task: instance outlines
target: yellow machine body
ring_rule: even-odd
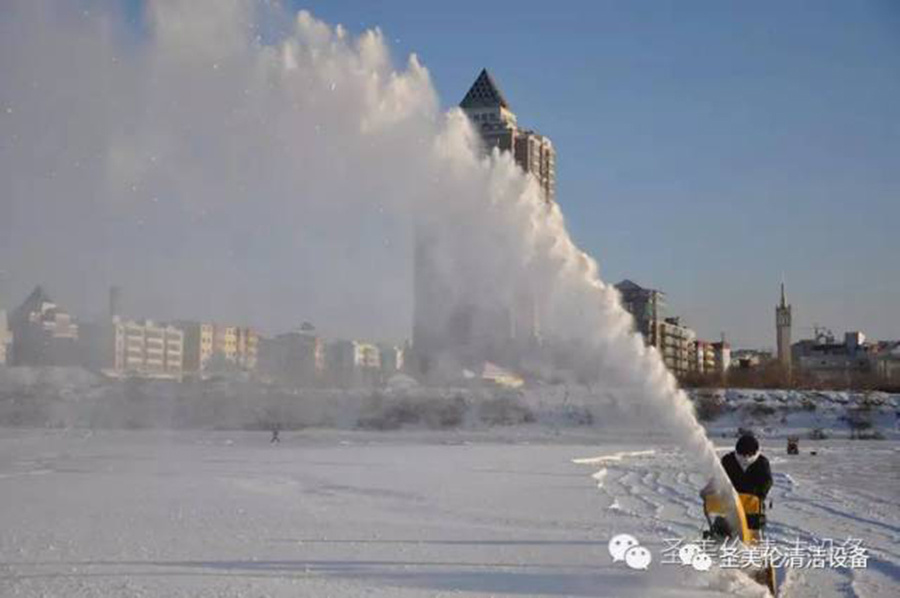
[[[718,515],[723,517],[746,545],[756,541],[756,536],[749,527],[747,521],[747,511],[744,503],[752,503],[751,499],[755,500],[755,504],[750,504],[753,508],[752,513],[757,513],[760,509],[760,502],[758,497],[745,494],[736,494],[732,492],[718,492],[709,494],[704,497],[704,507],[707,514],[711,519]]]
[[[758,496],[747,494],[740,494],[732,492],[718,492],[704,495],[704,510],[711,521],[717,516],[724,517],[732,530],[734,530],[743,543],[748,545],[757,543],[760,539],[761,529],[751,529],[748,524],[748,515],[762,515],[764,507],[763,503]],[[767,586],[773,596],[777,595],[777,582],[774,568],[770,563],[763,569],[751,573],[755,580],[759,583]]]

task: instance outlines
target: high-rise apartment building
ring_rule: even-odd
[[[555,151],[549,138],[531,130],[520,128],[507,100],[488,71],[484,68],[459,105],[476,127],[489,150],[495,147],[511,153],[521,168],[536,179],[544,193],[546,201],[552,203],[555,199],[556,174],[555,169]]]
[[[699,355],[696,334],[691,328],[683,325],[679,317],[664,317],[665,294],[658,290],[642,287],[630,280],[626,279],[616,285],[621,297],[622,305],[634,317],[635,331],[642,335],[646,345],[656,347],[670,371],[677,376],[683,376],[690,372],[696,372],[707,367],[712,367],[715,361],[715,351],[711,344],[701,343]]]
[[[415,308],[413,329],[412,366],[421,374],[429,375],[438,368],[438,363],[444,356],[453,367],[479,368],[486,360],[515,368],[518,359],[540,344],[540,315],[533,290],[523,280],[521,287],[509,290],[509,299],[499,300],[493,305],[448,304],[446,298],[449,294],[436,272],[432,249],[442,233],[439,221],[430,228],[421,227],[417,230],[415,252]],[[488,71],[483,69],[459,105],[478,132],[487,151],[499,150],[510,154],[523,171],[534,178],[541,190],[544,201],[549,205],[555,203],[555,152],[550,139],[532,130],[521,128],[505,97]]]
[[[620,294],[623,307],[633,315],[636,331],[643,335],[647,345],[661,348],[660,325],[663,320],[663,314],[665,306],[665,293],[655,289],[642,287],[629,279],[626,279],[615,285]]]

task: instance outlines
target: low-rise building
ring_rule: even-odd
[[[880,342],[873,356],[874,370],[882,381],[890,385],[900,385],[900,341]]]
[[[691,357],[694,350],[695,332],[688,327],[681,324],[680,317],[669,317],[659,324],[660,351],[666,365],[673,374],[680,377],[686,375],[691,369]]]
[[[273,338],[263,338],[259,340],[259,360],[258,371],[263,380],[294,386],[316,386],[323,382],[325,370],[325,346],[323,340],[316,335],[315,327],[305,322],[298,330],[278,335]]]
[[[177,326],[185,332],[185,372],[202,375],[218,367],[228,369],[233,368],[246,371],[253,371],[257,368],[259,356],[259,336],[253,329],[246,327],[216,324],[211,322],[179,321]]]
[[[691,357],[690,371],[699,374],[708,374],[716,371],[715,354],[713,343],[703,340],[696,340],[693,344],[693,349]]]
[[[842,343],[835,342],[833,337],[802,340],[792,345],[792,362],[801,370],[815,380],[821,382],[847,383],[856,375],[872,373],[874,368],[871,351],[862,332],[846,332]]]
[[[691,372],[696,374],[707,375],[713,374],[720,375],[726,372],[729,368],[731,364],[731,351],[730,346],[726,341],[717,342],[713,342],[702,340],[695,340],[693,350],[691,356]]]
[[[731,367],[739,369],[753,369],[766,364],[772,361],[773,357],[772,351],[752,349],[739,349],[732,352],[731,359]]]
[[[328,343],[326,349],[326,370],[329,384],[340,387],[377,384],[381,379],[381,358],[379,348],[374,344],[357,340],[335,340]]]
[[[405,364],[405,349],[399,346],[387,344],[378,345],[380,364],[384,380],[395,374],[404,370]]]
[[[712,343],[713,348],[715,365],[715,371],[721,374],[727,372],[731,365],[731,348],[729,343],[724,340],[723,341]]]
[[[498,387],[514,389],[522,387],[525,381],[519,376],[513,372],[489,362],[485,362],[482,370],[480,379],[481,381]]]
[[[158,323],[151,320],[127,320],[117,316],[112,321],[111,330],[112,356],[111,363],[103,372],[115,377],[128,377],[181,380],[183,375],[184,343],[184,332],[170,324]]]

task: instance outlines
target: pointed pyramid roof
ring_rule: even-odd
[[[460,104],[463,109],[474,108],[480,108],[501,107],[509,109],[509,105],[507,101],[494,80],[485,68],[483,69]]]

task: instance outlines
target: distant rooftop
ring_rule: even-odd
[[[661,293],[663,292],[656,289],[646,288],[641,286],[629,279],[625,279],[615,285],[615,287],[621,291],[631,291],[638,292],[636,291],[650,292]]]

